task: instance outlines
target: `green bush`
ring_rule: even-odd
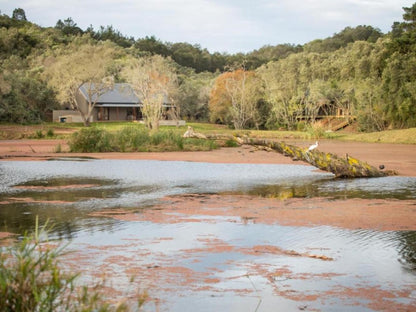
[[[184,148],[184,138],[179,134],[172,131],[164,131],[166,132],[159,131],[161,132],[154,133],[151,137],[151,138],[153,145],[162,145],[169,149],[174,150],[183,150]]]
[[[209,140],[197,139],[183,138],[181,134],[172,130],[163,130],[153,133],[146,129],[133,126],[127,126],[113,133],[111,133],[103,129],[95,127],[81,129],[79,132],[74,134],[69,142],[70,152],[110,152],[114,151],[127,152],[140,152],[163,151],[204,150],[211,150],[219,147],[214,141]]]
[[[49,128],[46,134],[48,138],[49,137],[54,137],[55,133],[54,134],[54,129],[50,128]]]
[[[125,127],[116,133],[114,140],[115,148],[122,152],[135,151],[142,151],[143,147],[149,144],[150,138],[148,130],[143,128],[139,128],[132,126],[128,126],[130,127]]]
[[[35,137],[39,139],[45,138],[44,137],[44,135],[42,130],[37,130],[35,134]]]
[[[82,128],[79,132],[74,133],[69,142],[70,151],[75,152],[108,152],[113,151],[111,141],[112,137],[111,137],[110,133],[102,129],[95,127]]]
[[[228,147],[237,147],[239,146],[237,142],[236,141],[232,139],[228,139],[225,143],[225,146]]]

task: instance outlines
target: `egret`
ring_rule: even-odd
[[[308,151],[311,151],[317,148],[318,146],[318,141],[316,141],[315,144],[311,145],[308,149]]]

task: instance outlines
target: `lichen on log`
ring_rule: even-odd
[[[278,152],[295,160],[302,160],[324,171],[331,172],[338,178],[351,178],[374,177],[381,177],[395,174],[394,172],[388,171],[381,171],[365,162],[349,156],[343,158],[331,153],[326,153],[316,150],[309,151],[306,149],[284,143],[285,142],[277,142],[263,139],[243,138],[243,144],[262,146],[266,146]]]

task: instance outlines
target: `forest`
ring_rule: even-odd
[[[403,20],[394,22],[389,33],[385,34],[372,26],[364,25],[346,28],[326,39],[317,39],[303,45],[283,44],[264,46],[249,53],[230,54],[217,52],[211,53],[197,44],[164,42],[152,36],[137,39],[125,36],[112,26],[101,26],[97,30],[91,26],[83,31],[71,17],[59,21],[52,27],[41,27],[27,20],[24,9],[16,7],[11,17],[0,13],[0,122],[26,124],[47,121],[51,111],[72,102],[73,94],[82,83],[88,81],[135,82],[139,90],[137,74],[132,74],[133,69],[145,66],[146,60],[158,67],[158,74],[150,77],[160,81],[169,79],[169,97],[180,109],[180,118],[192,121],[205,121],[224,124],[236,129],[300,129],[320,116],[340,115],[344,118],[355,120],[360,131],[372,131],[416,127],[416,3],[403,9]]]

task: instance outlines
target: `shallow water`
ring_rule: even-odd
[[[379,310],[378,304],[388,305],[394,303],[416,305],[416,231],[403,231],[347,230],[328,226],[298,227],[244,222],[239,218],[215,216],[194,216],[194,221],[170,223],[145,221],[120,221],[112,218],[94,217],[90,213],[119,207],[138,214],[151,208],[167,195],[211,193],[244,194],[277,198],[300,198],[325,197],[339,199],[359,198],[372,199],[416,200],[416,178],[392,177],[372,179],[334,180],[332,175],[317,172],[309,166],[281,165],[222,164],[162,161],[106,160],[74,161],[69,160],[48,162],[0,162],[0,231],[19,233],[33,229],[35,216],[39,216],[41,224],[49,218],[55,225],[53,237],[71,241],[69,248],[79,255],[73,265],[86,272],[85,280],[97,276],[104,271],[113,277],[112,285],[123,287],[132,271],[144,277],[142,281],[154,296],[162,299],[161,307],[151,304],[146,308],[154,310],[184,311],[191,305],[196,311],[274,311],[277,305],[284,310],[367,311]],[[258,246],[272,246],[280,252],[264,250],[253,252]],[[333,259],[329,262],[308,255],[317,254]],[[372,297],[363,295],[366,289],[373,289]],[[156,284],[151,282],[153,274],[160,278]],[[187,274],[181,271],[172,273],[173,268],[186,269]]]
[[[13,202],[2,204],[0,211],[1,225],[0,230],[17,231],[21,233],[33,227],[35,216],[39,216],[41,223],[50,218],[60,229],[64,223],[65,233],[71,234],[88,225],[96,226],[93,223],[85,222],[90,212],[106,208],[121,207],[141,207],[150,205],[164,196],[189,193],[209,193],[248,190],[257,185],[272,185],[300,180],[310,183],[332,177],[328,174],[318,174],[312,171],[310,167],[304,166],[229,164],[196,163],[192,162],[146,161],[94,160],[95,161],[11,162],[0,162],[0,202],[12,197],[33,199],[39,203]],[[80,188],[52,189],[17,188],[14,186],[55,186],[79,184]],[[85,184],[95,184],[95,186],[84,188]],[[49,201],[67,201],[67,203],[55,203]],[[78,226],[82,219],[82,227]]]

